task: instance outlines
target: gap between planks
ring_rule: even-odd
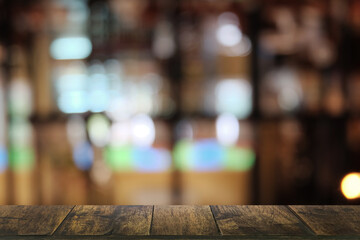
[[[69,216],[70,214],[74,209],[77,205],[74,205],[68,213],[57,227],[56,229],[55,227],[55,229],[50,236],[53,236],[58,230],[65,221]]]
[[[286,208],[301,222],[308,231],[309,231],[315,236],[317,235],[313,229],[297,214],[289,205],[285,205]]]
[[[154,212],[155,205],[152,205],[152,212],[150,224],[149,232],[149,236],[151,236],[153,224]]]
[[[214,222],[215,222],[216,227],[218,231],[218,234],[222,236],[223,235],[220,229],[214,214],[213,209],[213,205],[209,205],[210,210],[212,214]]]

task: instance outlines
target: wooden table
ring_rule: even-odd
[[[0,206],[0,239],[109,239],[360,239],[360,206],[271,206],[267,205],[259,206],[129,206],[78,206]]]

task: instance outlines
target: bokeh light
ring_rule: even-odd
[[[113,146],[118,146],[130,144],[131,140],[130,122],[125,120],[123,121],[115,122],[111,125],[110,134],[110,145]]]
[[[106,111],[106,115],[111,119],[115,121],[119,121],[127,119],[130,117],[134,110],[133,107],[133,103],[131,103],[127,97],[128,96],[116,96],[110,101],[108,109]]]
[[[14,145],[16,146],[10,146],[9,153],[9,164],[12,170],[17,171],[27,171],[32,170],[35,164],[35,154],[34,149],[30,146],[18,146]]]
[[[230,24],[227,24],[220,26],[218,30],[217,31],[217,38],[220,44],[221,44],[227,47],[232,47],[240,43],[240,42],[242,38],[242,34],[240,30],[236,25]]]
[[[8,164],[8,158],[7,149],[3,146],[0,145],[0,173],[4,172],[7,168]]]
[[[222,48],[220,49],[220,53],[221,53],[226,56],[233,57],[242,57],[246,56],[250,54],[252,49],[252,45],[250,40],[247,36],[243,35],[243,36],[240,43],[234,46]]]
[[[204,139],[206,140],[199,141],[195,144],[194,149],[194,159],[193,170],[198,171],[217,171],[221,169],[223,164],[222,164],[224,157],[224,150],[218,143],[215,139]]]
[[[227,47],[232,47],[237,45],[241,42],[242,38],[242,33],[240,29],[239,28],[239,20],[237,16],[233,13],[229,12],[223,12],[218,18],[218,26],[219,26],[216,32],[216,37],[219,43],[224,46]]]
[[[89,142],[84,142],[76,145],[73,149],[73,159],[76,166],[81,170],[89,170],[91,167],[93,163],[94,159],[94,155],[92,147]]]
[[[159,23],[155,30],[155,33],[153,43],[153,47],[152,45],[154,55],[158,58],[161,59],[167,59],[171,57],[174,54],[176,46],[175,43],[174,36],[171,24],[168,22],[164,21]]]
[[[217,20],[219,26],[222,26],[227,24],[231,24],[237,26],[239,26],[239,19],[237,15],[231,12],[224,12],[220,14]]]
[[[25,119],[19,118],[15,118],[10,122],[8,131],[10,144],[22,147],[31,146],[33,139],[33,129],[31,124]]]
[[[131,120],[131,133],[132,143],[136,146],[147,147],[152,145],[155,139],[155,126],[153,121],[148,115],[142,114],[141,114],[134,116]]]
[[[173,153],[173,157],[175,165],[176,168],[183,171],[192,169],[193,167],[194,162],[193,149],[193,144],[191,141],[187,140],[179,140],[174,147]]]
[[[278,103],[281,109],[282,109],[285,111],[292,111],[299,107],[299,106],[301,102],[301,97],[299,93],[300,92],[295,89],[290,87],[281,87],[280,92],[278,98]]]
[[[87,82],[87,87],[89,107],[91,112],[101,112],[105,111],[108,107],[110,102],[110,90],[109,81],[106,74],[105,75],[105,70],[104,66],[100,63],[93,63],[89,68],[89,73],[90,75]]]
[[[86,68],[84,64],[80,62],[77,62],[68,67],[63,68],[59,68],[55,73],[55,86],[57,91],[58,97],[57,102],[59,109],[63,112],[68,114],[75,113],[83,113],[89,110],[88,96],[87,89],[87,77]],[[59,73],[56,75],[57,71]]]
[[[104,154],[106,163],[109,167],[111,169],[114,171],[130,171],[133,169],[132,154],[132,149],[129,145],[125,145],[123,146],[110,146],[106,147]]]
[[[222,113],[224,114],[219,115],[217,119],[216,120],[216,132],[217,138],[220,144],[225,145],[223,146],[233,145],[236,143],[239,137],[240,130],[240,126],[238,121],[236,117],[234,115],[226,113]]]
[[[144,172],[161,172],[169,170],[171,166],[171,156],[170,152],[164,149],[146,148],[134,148],[133,151],[132,157],[134,162],[135,170],[135,171]]]
[[[216,38],[219,44],[219,53],[229,57],[244,56],[248,55],[251,51],[252,46],[249,38],[244,34],[242,32],[239,26],[239,19],[237,15],[231,12],[223,12],[218,18],[218,28],[216,31]]]
[[[95,146],[99,147],[103,147],[109,142],[110,136],[110,122],[106,116],[102,114],[94,114],[89,117],[87,125],[87,128],[90,140]]]
[[[351,199],[360,198],[360,173],[349,173],[342,179],[341,186],[341,190],[343,194],[347,199]]]
[[[246,171],[251,170],[255,163],[255,154],[253,150],[251,149],[243,148],[229,147],[226,149],[225,156],[225,168],[226,170],[235,171]]]
[[[76,37],[66,37],[58,38],[53,41],[50,46],[50,51],[51,55],[54,59],[61,60],[68,60],[83,59],[87,58],[90,54],[92,50],[92,44],[88,37],[78,36]]]
[[[121,172],[159,172],[168,171],[171,167],[171,155],[169,151],[165,149],[159,149],[148,147],[124,146],[110,146],[106,148],[105,153],[105,158],[106,162],[110,169],[114,171]]]
[[[303,101],[303,91],[300,79],[299,73],[294,68],[288,67],[279,67],[281,68],[276,68],[269,72],[265,74],[264,79],[264,84],[262,89],[264,98],[262,104],[263,111],[269,114],[274,114],[280,112],[293,112],[299,109]],[[271,102],[270,96],[276,100]]]
[[[16,118],[10,122],[9,129],[9,141],[10,145],[9,154],[9,160],[10,166],[13,170],[17,171],[28,170],[32,169],[35,163],[35,155],[33,147],[33,129],[30,123],[26,119],[20,118]]]
[[[215,92],[216,101],[215,105],[218,113],[223,113],[225,112],[233,114],[238,118],[241,119],[245,118],[249,116],[252,110],[252,90],[251,86],[248,81],[241,79],[226,79],[219,82],[216,87]]]
[[[214,139],[203,139],[195,142],[187,140],[181,140],[177,142],[174,148],[173,155],[175,167],[181,171],[249,171],[255,165],[255,154],[252,149],[248,148],[233,146],[222,146]]]
[[[10,82],[8,95],[9,101],[9,112],[14,115],[21,116],[25,117],[30,115],[32,111],[32,91],[30,86],[29,83],[22,79],[17,79],[15,80]]]

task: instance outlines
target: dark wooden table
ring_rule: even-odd
[[[0,239],[108,239],[360,239],[360,206],[271,206],[267,205],[259,206],[130,206],[78,206],[0,206]]]

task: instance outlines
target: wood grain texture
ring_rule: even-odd
[[[113,223],[115,218],[116,210],[116,206],[95,206],[87,205],[85,206],[76,206],[73,210],[56,231],[54,235],[101,235],[110,234],[113,228]]]
[[[186,235],[190,236],[195,235],[205,235],[209,236],[218,235],[218,231],[209,206],[155,206],[154,209],[152,226],[151,235]]]
[[[69,235],[76,236],[86,235],[90,236],[94,235],[98,236],[105,235],[149,235],[152,215],[152,206],[76,206],[74,209],[64,221],[54,235],[60,236],[61,235]]]
[[[150,231],[151,222],[152,216],[153,206],[118,206],[117,209],[118,214],[116,216],[114,224],[113,234],[118,235],[149,235]]]
[[[21,240],[50,239],[54,240],[77,239],[81,240],[98,239],[167,239],[171,238],[182,239],[282,239],[360,239],[360,206],[226,206],[177,206],[53,206],[0,206],[0,240]]]
[[[353,235],[358,236],[358,239],[360,239],[360,206],[289,206],[298,216],[302,218],[305,223],[318,235],[331,235],[335,236],[340,235],[346,236]]]
[[[273,235],[302,236],[311,236],[311,232],[304,226],[298,218],[294,215],[284,206],[222,206],[211,206],[216,221],[219,227],[221,234],[226,235],[265,235],[269,236]]]
[[[61,223],[74,206],[0,206],[0,236],[33,235],[51,235]]]

